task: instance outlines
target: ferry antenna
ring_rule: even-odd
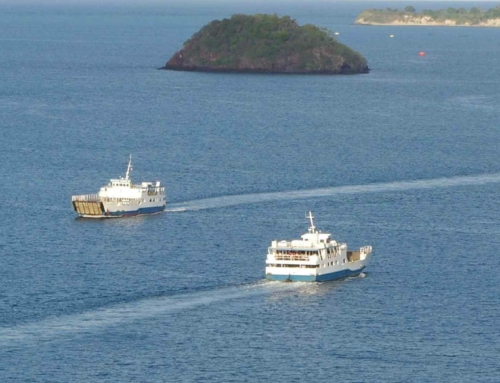
[[[129,161],[126,173],[126,177],[124,178],[127,180],[129,180],[130,173],[132,170],[132,162],[131,155],[130,153]]]
[[[313,233],[315,232],[314,217],[311,210],[310,212],[309,210],[309,214],[305,217],[307,218],[311,219],[310,220],[311,225],[309,229],[309,232]]]

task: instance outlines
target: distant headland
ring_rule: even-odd
[[[235,14],[230,19],[216,20],[209,23],[185,42],[182,49],[173,55],[162,69],[189,71],[262,73],[323,74],[352,74],[369,72],[367,61],[361,54],[342,44],[328,30],[309,24],[299,26],[296,21],[287,16],[268,15],[264,14],[251,15]]]
[[[366,25],[401,25],[424,26],[459,26],[482,27],[500,27],[500,6],[495,7],[485,11],[475,6],[469,10],[462,8],[450,8],[438,10],[424,10],[418,13],[413,6],[408,6],[401,10],[387,8],[385,9],[372,9],[366,10],[360,13],[355,20],[355,24]]]

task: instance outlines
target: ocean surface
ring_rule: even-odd
[[[500,71],[500,28],[374,27],[352,25],[357,13],[366,8],[404,7],[404,3],[304,3],[279,1],[247,4],[123,6],[0,6],[0,382],[444,382],[500,382],[500,254]],[[368,58],[370,74],[351,76],[312,76],[191,73],[157,70],[204,24],[237,13],[275,13],[329,28],[340,40]],[[267,247],[273,239],[295,239],[307,230],[309,209],[315,213],[317,227],[353,247],[373,245],[372,261],[360,277],[320,284],[266,282],[264,272]],[[109,220],[75,219],[70,195],[97,192],[109,179],[124,176],[129,154],[133,156],[135,182],[160,180],[167,185],[168,211],[156,216]],[[414,3],[415,8],[492,7],[492,3]]]

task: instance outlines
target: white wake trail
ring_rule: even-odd
[[[62,316],[31,323],[5,328],[0,328],[0,347],[18,346],[50,341],[77,335],[93,334],[100,329],[155,317],[163,316],[177,312],[224,301],[293,290],[305,286],[301,284],[285,284],[277,282],[261,282],[254,284],[188,294],[182,294],[166,297],[149,298],[139,301],[97,310],[80,314]]]
[[[266,193],[226,196],[176,203],[167,206],[166,212],[173,212],[219,208],[237,205],[258,203],[281,200],[289,200],[315,198],[345,194],[376,193],[385,192],[453,187],[477,185],[481,185],[500,182],[500,173],[490,174],[472,176],[467,176],[411,181],[404,181],[358,185],[353,185],[323,188],[293,191]]]

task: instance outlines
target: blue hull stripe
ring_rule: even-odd
[[[114,217],[131,216],[142,215],[153,214],[158,213],[164,211],[166,206],[162,206],[154,207],[142,208],[132,211],[126,211],[108,212],[102,217]]]
[[[362,268],[355,270],[351,270],[347,269],[327,274],[319,275],[296,275],[280,274],[282,275],[274,274],[267,274],[266,277],[268,280],[279,281],[293,281],[312,282],[331,281],[348,277],[356,276],[360,274],[364,268],[363,266]]]

